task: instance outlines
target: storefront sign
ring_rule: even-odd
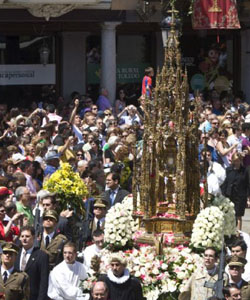
[[[182,65],[189,67],[191,67],[195,66],[195,58],[193,57],[182,57],[181,61]]]
[[[119,65],[117,68],[117,82],[125,83],[130,82],[140,82],[143,77],[145,66],[144,69],[141,65],[139,66],[134,66],[134,67],[130,65],[129,66],[123,65]]]
[[[150,66],[150,64],[146,63],[143,63],[139,64],[118,64],[117,66],[116,73],[116,77],[117,83],[123,84],[128,83],[140,83],[142,80],[144,75],[144,71],[146,67]],[[99,64],[95,64],[91,63],[87,65],[87,78],[88,84],[98,84],[100,81],[101,72]]]
[[[51,64],[45,65],[38,64],[34,65],[30,64],[31,65],[0,65],[0,85],[35,85],[52,84],[56,84],[56,68],[55,64]]]

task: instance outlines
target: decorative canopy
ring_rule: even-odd
[[[240,23],[238,18],[238,14],[236,6],[236,0],[195,0],[193,10],[193,18],[192,20],[194,29],[240,29]]]

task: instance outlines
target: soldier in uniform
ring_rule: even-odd
[[[49,262],[50,270],[51,270],[58,264],[63,260],[63,255],[62,253],[64,244],[67,242],[67,238],[62,234],[59,233],[61,232],[57,232],[56,228],[58,220],[58,215],[56,211],[54,210],[46,210],[43,214],[43,233],[41,239],[41,245],[40,249],[46,252],[49,256]]]
[[[15,260],[17,256],[19,249],[14,243],[8,242],[2,243],[2,250],[3,252],[1,256],[2,263],[1,266],[0,287],[0,291],[1,299],[10,300],[25,300],[29,299],[29,278],[26,273],[21,271],[17,271],[14,267]]]
[[[103,199],[98,198],[94,201],[93,210],[93,216],[89,215],[86,219],[83,224],[83,246],[87,243],[92,241],[93,237],[93,233],[97,230],[104,230],[105,222],[105,217],[107,213],[108,202]]]
[[[94,216],[90,223],[90,228],[92,235],[94,231],[98,229],[99,230],[104,230],[105,222],[105,215],[106,217],[108,203],[105,200],[101,199],[96,199],[94,202],[94,206],[93,210]]]
[[[217,281],[218,277],[218,271],[216,263],[218,257],[217,253],[215,249],[210,247],[205,250],[204,255],[204,265],[196,270],[192,275],[184,287],[183,292],[179,295],[178,300],[203,300],[207,299],[212,296],[213,292],[212,285]]]
[[[234,255],[236,256],[231,256],[228,262],[229,271],[230,279],[230,283],[233,283],[237,285],[237,286],[241,291],[242,300],[246,300],[250,299],[250,282],[246,282],[246,281],[242,279],[242,275],[244,272],[244,266],[246,265],[247,261],[245,258],[241,257]]]

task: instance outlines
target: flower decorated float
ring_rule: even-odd
[[[133,194],[125,198],[121,204],[117,204],[109,210],[106,217],[104,237],[106,245],[101,254],[101,259],[95,264],[89,278],[83,282],[83,289],[88,290],[101,273],[106,273],[109,268],[108,264],[111,253],[116,251],[127,259],[129,271],[142,282],[144,298],[150,300],[177,300],[179,294],[187,281],[198,266],[202,263],[202,257],[198,254],[208,246],[214,246],[220,250],[223,235],[231,236],[235,233],[234,209],[229,200],[220,195],[208,203],[207,192],[202,200],[200,194],[200,168],[198,158],[198,147],[199,141],[198,128],[199,104],[197,100],[193,103],[189,102],[187,73],[182,71],[179,44],[174,25],[174,10],[172,10],[172,19],[171,30],[165,50],[165,61],[161,72],[157,74],[153,100],[146,97],[144,110],[145,114],[143,144],[138,148],[134,147],[133,190]],[[201,203],[204,209],[200,211]]]
[[[130,195],[125,198],[121,204],[119,203],[110,209],[106,217],[104,236],[105,234],[105,247],[101,253],[101,259],[97,268],[93,268],[89,275],[89,278],[82,283],[82,287],[85,291],[89,291],[94,281],[96,281],[99,275],[105,273],[109,270],[109,260],[114,250],[127,259],[127,267],[132,275],[139,279],[142,285],[144,297],[149,300],[166,299],[177,299],[180,292],[188,279],[201,261],[201,257],[198,254],[192,253],[191,249],[185,246],[181,245],[174,247],[165,247],[160,256],[157,247],[149,245],[136,243],[137,237],[145,233],[139,233],[138,220],[134,220],[132,213],[133,201],[133,197]]]
[[[117,204],[110,209],[106,217],[105,229],[104,233],[105,239],[105,247],[101,252],[100,261],[98,260],[98,268],[94,267],[90,273],[88,279],[82,283],[82,287],[85,291],[89,291],[93,283],[97,280],[99,275],[106,273],[110,268],[109,264],[111,253],[116,252],[127,260],[127,266],[131,274],[140,280],[142,286],[145,299],[150,300],[177,300],[179,295],[187,281],[195,270],[202,264],[202,258],[200,254],[206,247],[214,247],[220,250],[221,248],[223,235],[233,235],[236,231],[235,225],[234,208],[230,201],[226,198],[222,196],[215,197],[208,208],[201,210],[194,223],[191,240],[186,245],[178,244],[179,238],[176,242],[174,233],[154,234],[156,245],[142,244],[139,242],[141,237],[146,235],[146,231],[139,227],[138,219],[133,218],[133,199],[132,195],[128,195],[122,202]],[[161,236],[161,242],[163,246],[161,250],[157,247],[157,242]],[[227,229],[223,231],[226,225]]]

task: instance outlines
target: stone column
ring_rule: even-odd
[[[241,33],[241,88],[244,92],[245,93],[247,102],[249,103],[250,95],[250,87],[249,83],[250,73],[250,29],[246,29],[248,30],[242,30]]]
[[[115,99],[116,93],[116,31],[116,27],[121,23],[117,22],[104,22],[102,25],[102,43],[101,47],[102,51],[101,56],[101,87],[107,88],[109,95],[109,99],[113,107]]]
[[[62,35],[62,81],[62,89],[63,95],[66,99],[70,99],[70,94],[74,91],[78,91],[80,94],[84,94],[86,90],[86,38],[89,34],[86,32],[63,32]]]

